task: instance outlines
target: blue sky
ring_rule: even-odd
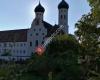
[[[31,27],[31,23],[35,16],[34,9],[39,2],[39,0],[0,0],[0,31],[4,30],[8,30],[19,29],[29,28]],[[90,10],[89,4],[88,4],[87,0],[66,0],[69,5],[69,15],[68,13],[69,21],[68,20],[69,28],[69,32],[73,34],[75,30],[74,24],[80,19],[83,14],[87,14]],[[40,0],[41,4],[44,6],[45,10],[44,16],[44,20],[52,24],[53,25],[58,23],[58,7],[57,9],[59,2],[62,0]]]

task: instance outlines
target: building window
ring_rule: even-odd
[[[12,44],[9,43],[9,47],[12,47]]]
[[[61,20],[63,18],[62,14],[61,16]]]
[[[20,52],[21,53],[22,53],[21,49]]]
[[[43,37],[43,40],[45,40],[45,37]]]
[[[41,29],[38,30],[41,31]]]
[[[17,44],[17,48],[19,46],[18,42]]]
[[[25,54],[25,50],[23,50],[24,55]]]
[[[66,19],[66,15],[64,15],[64,19]]]
[[[32,42],[30,42],[30,46],[32,46]]]
[[[33,30],[36,31],[36,29]]]
[[[26,46],[25,42],[24,45],[25,46]]]
[[[8,44],[4,43],[4,47],[7,47],[7,45]]]
[[[39,13],[37,13],[37,16],[39,16]]]
[[[14,48],[16,45],[14,42],[13,44]]]
[[[38,36],[38,33],[36,33],[36,36]]]
[[[63,12],[63,10],[60,11]]]
[[[15,59],[16,58],[12,58],[13,62]]]
[[[6,52],[6,49],[2,50],[5,52]]]
[[[24,44],[20,44],[21,48],[23,45]]]
[[[32,36],[32,34],[29,35]]]
[[[44,35],[44,33],[41,34]]]
[[[36,40],[35,45],[36,46],[38,46],[38,40]]]
[[[17,52],[18,53],[19,53],[18,49]]]
[[[12,51],[15,53],[15,50]]]

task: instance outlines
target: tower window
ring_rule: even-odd
[[[62,14],[61,16],[61,20],[63,18]]]
[[[39,25],[39,20],[37,18],[36,23],[36,25]]]
[[[38,46],[38,40],[36,40],[35,45],[36,46]]]
[[[39,16],[39,13],[37,13],[37,16]]]
[[[64,15],[64,19],[66,19],[66,15]]]
[[[32,36],[32,34],[29,35]]]
[[[41,14],[40,12],[39,15]]]
[[[30,42],[30,46],[32,46],[32,42]]]

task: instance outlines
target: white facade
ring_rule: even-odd
[[[47,34],[47,30],[44,26],[43,24],[39,25],[35,25],[35,21],[34,21],[32,26],[28,31],[28,36],[27,40],[29,44],[29,48],[28,46],[29,50],[30,48],[29,53],[34,53],[35,52],[35,48],[43,43],[44,43],[45,37]]]
[[[3,42],[5,43],[0,43],[0,59],[4,59],[3,58],[6,60],[7,59],[13,60],[17,60],[18,58],[18,60],[22,58],[23,57],[24,57],[23,60],[25,57],[29,57],[28,54],[28,43],[26,42]]]
[[[14,34],[19,34],[16,36],[16,35],[13,37],[18,38],[17,40],[13,41],[13,40],[9,42],[9,40],[0,40],[0,59],[7,60],[7,61],[9,60],[13,60],[17,61],[20,60],[24,60],[30,58],[33,53],[35,52],[35,48],[38,46],[43,44],[46,38],[50,36],[59,26],[60,25],[64,25],[65,27],[64,26],[64,31],[67,35],[68,33],[68,7],[66,10],[64,6],[64,10],[63,8],[59,9],[59,14],[58,25],[56,25],[56,27],[51,25],[51,24],[48,23],[43,20],[44,16],[44,10],[43,8],[39,2],[39,4],[35,10],[35,18],[32,23],[31,26],[31,28],[29,29],[27,29],[26,35],[25,32],[23,33],[19,32],[21,33],[18,32],[18,33],[17,32],[15,33],[16,29],[15,32],[13,29],[12,33],[12,34],[10,34],[9,33],[8,38],[12,37],[9,35],[12,35],[14,32]],[[0,35],[2,36],[0,39],[2,39],[3,38],[2,33],[4,36],[4,33],[6,37],[7,36],[6,34],[11,32],[12,31],[7,31],[6,33],[6,30],[3,34],[3,30],[1,33],[0,31]],[[25,38],[25,35],[27,39],[26,39],[20,40],[22,41],[18,40],[18,39]],[[62,3],[63,3],[64,0],[62,0],[61,4]],[[3,39],[7,39],[7,37],[5,38]],[[25,31],[26,30],[21,30],[24,31]],[[42,7],[42,9],[40,8]],[[18,37],[19,36],[21,37]]]

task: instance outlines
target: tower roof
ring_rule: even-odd
[[[58,8],[59,9],[63,8],[68,9],[69,7],[68,3],[64,0],[63,0],[59,3]]]
[[[44,12],[45,11],[44,7],[40,4],[40,1],[39,3],[36,7],[34,11],[37,12]]]

